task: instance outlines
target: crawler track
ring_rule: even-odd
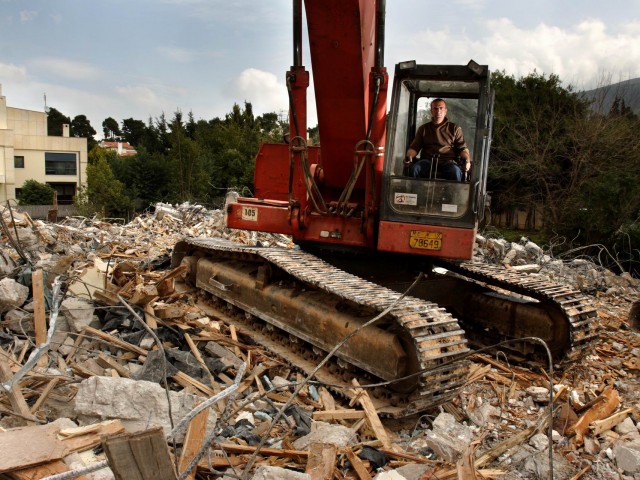
[[[562,312],[569,326],[568,344],[563,347],[564,352],[555,359],[561,363],[569,363],[579,360],[588,350],[598,338],[597,325],[597,313],[589,297],[580,292],[569,287],[552,282],[539,275],[527,275],[493,265],[469,263],[438,262],[448,269],[476,281],[535,299],[547,305],[552,306]]]
[[[449,400],[465,382],[468,374],[468,363],[462,359],[468,351],[464,334],[455,318],[433,303],[407,296],[399,301],[400,294],[340,270],[304,251],[289,249],[251,247],[217,239],[191,239],[177,243],[171,264],[177,265],[185,259],[194,258],[218,262],[231,261],[255,264],[253,271],[258,271],[260,266],[267,265],[285,273],[287,277],[278,276],[278,285],[290,283],[291,296],[301,288],[319,291],[328,296],[378,314],[392,307],[382,320],[387,330],[391,330],[400,338],[410,360],[407,374],[417,373],[418,379],[412,392],[400,392],[389,389],[385,397],[389,399],[388,405],[378,405],[379,413],[392,417],[402,417],[422,411]],[[296,331],[295,326],[284,323],[271,312],[259,310],[245,297],[234,296],[233,291],[239,290],[240,286],[222,286],[218,280],[210,282],[198,275],[195,285],[243,310],[250,316],[254,316],[281,330],[284,335],[295,336],[323,350],[329,350],[323,342],[310,337],[308,333]],[[362,359],[343,355],[339,359],[367,371],[371,381],[392,380],[379,375],[378,365],[365,365]],[[263,334],[262,342],[287,360],[291,355]],[[257,275],[254,295],[259,296],[262,292],[269,293],[264,281]],[[289,359],[309,373],[314,364],[300,359]]]

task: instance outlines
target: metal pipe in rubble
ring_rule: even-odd
[[[293,66],[298,67],[302,66],[302,0],[293,0]]]

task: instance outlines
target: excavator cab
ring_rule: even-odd
[[[387,130],[385,163],[383,173],[381,210],[378,249],[451,258],[466,259],[471,257],[477,223],[483,212],[487,196],[486,183],[493,110],[493,96],[489,82],[490,76],[488,68],[471,61],[466,66],[440,65],[418,65],[413,61],[400,63],[396,67]],[[432,161],[433,169],[428,178],[413,178],[408,176],[404,161],[407,150],[419,126],[430,120],[430,103],[437,98],[445,99],[448,109],[447,118],[461,126],[472,159],[472,167],[468,177],[461,182],[447,179],[437,167],[438,158]]]

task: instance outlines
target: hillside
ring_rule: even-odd
[[[613,102],[616,97],[624,99],[625,105],[630,108],[636,115],[640,114],[640,77],[628,80],[595,89],[582,92],[579,93],[586,98],[594,100],[594,109],[604,113],[609,111]]]

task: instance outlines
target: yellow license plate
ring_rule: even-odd
[[[438,232],[432,232],[416,231],[414,230],[410,232],[410,247],[416,249],[437,250],[441,250],[442,246],[442,233]]]

